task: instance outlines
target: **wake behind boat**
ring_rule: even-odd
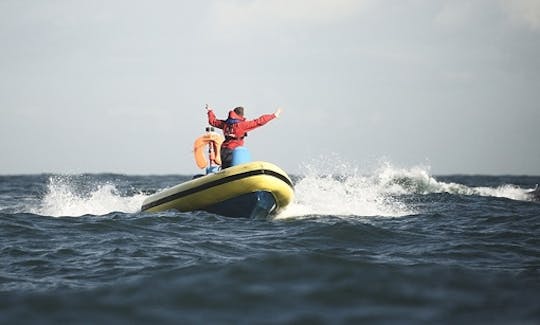
[[[222,170],[215,164],[219,162],[219,139],[214,132],[208,132],[195,141],[194,151],[197,164],[201,169],[206,165],[206,175],[200,175],[189,181],[180,184],[148,197],[143,203],[141,210],[151,212],[161,211],[173,209],[184,212],[189,211],[201,210],[229,217],[262,218],[278,213],[292,201],[294,196],[294,189],[292,181],[282,169],[271,163],[262,161],[250,162],[244,162],[250,158],[246,156],[246,148],[241,148],[235,153],[238,157],[233,160],[240,164]],[[205,161],[204,156],[201,152],[206,144],[208,148],[208,161]]]

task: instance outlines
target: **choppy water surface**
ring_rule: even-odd
[[[141,202],[150,194],[186,180],[191,176],[60,175],[0,176],[0,323],[149,323],[307,323],[463,323],[532,324],[540,322],[540,205],[527,194],[540,181],[540,177],[490,176],[459,176],[433,177],[426,168],[401,169],[385,165],[369,174],[344,173],[338,174],[313,170],[295,178],[296,200],[284,213],[269,220],[251,220],[227,218],[203,212],[181,212],[139,213]]]

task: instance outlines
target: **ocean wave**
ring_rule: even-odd
[[[295,178],[295,201],[275,219],[298,218],[315,215],[331,215],[365,217],[379,216],[388,217],[400,217],[419,213],[418,207],[407,202],[406,197],[412,195],[425,195],[443,193],[455,195],[497,197],[524,201],[531,200],[529,190],[513,184],[504,184],[492,187],[486,186],[469,186],[455,182],[439,180],[431,174],[429,166],[397,167],[388,162],[383,162],[371,170],[366,171],[353,164],[335,157],[306,164],[303,169],[305,174]],[[52,175],[48,177],[45,189],[38,199],[34,197],[30,201],[18,200],[16,212],[28,212],[41,215],[58,217],[63,216],[104,215],[114,212],[135,213],[139,211],[142,203],[148,195],[135,185],[117,183],[115,179],[110,177],[89,177],[85,175]],[[157,188],[152,188],[155,193],[171,184],[156,183]]]
[[[297,181],[295,185],[296,198],[293,204],[280,214],[277,219],[295,218],[314,215],[368,216],[377,216],[400,217],[420,213],[416,208],[402,200],[403,196],[445,193],[456,195],[500,197],[515,200],[530,200],[529,190],[512,184],[506,184],[495,187],[473,187],[453,182],[446,182],[438,180],[430,174],[430,166],[416,166],[405,168],[397,167],[388,162],[382,162],[373,171],[361,172],[360,168],[337,157],[331,157],[306,164],[303,168],[306,172]]]
[[[57,217],[64,216],[103,215],[113,212],[117,212],[134,213],[140,210],[141,203],[148,196],[140,192],[133,195],[123,194],[118,189],[114,183],[97,183],[94,181],[90,181],[82,176],[56,176],[49,177],[46,192],[40,203],[37,207],[30,209],[30,213]]]

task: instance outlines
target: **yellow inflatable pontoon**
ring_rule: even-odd
[[[188,211],[201,210],[229,217],[261,218],[277,213],[288,205],[293,199],[294,195],[293,182],[283,170],[272,163],[260,161],[245,163],[214,172],[211,165],[217,161],[219,155],[215,155],[216,145],[208,134],[204,143],[209,145],[209,160],[210,166],[206,169],[208,174],[180,184],[148,197],[143,203],[141,210],[151,212],[175,209],[181,211]],[[200,154],[195,149],[195,158],[199,167],[204,168]],[[195,147],[203,141],[199,137],[195,143]]]

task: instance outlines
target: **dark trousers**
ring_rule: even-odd
[[[233,150],[233,149],[221,147],[221,156],[220,154],[222,164],[221,165],[221,169],[224,169],[232,166],[232,162],[233,154],[232,156]]]

